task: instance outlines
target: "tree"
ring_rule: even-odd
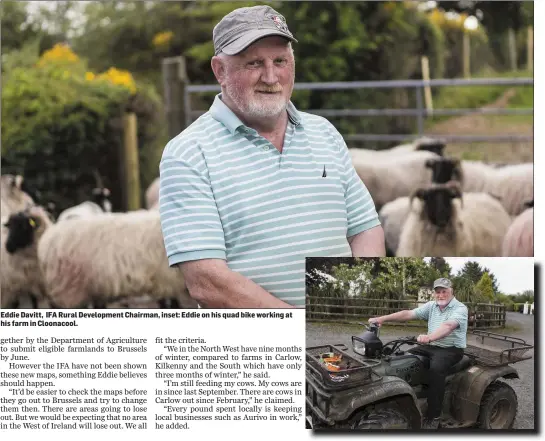
[[[484,267],[483,270],[483,271],[488,273],[491,279],[494,293],[496,295],[500,292],[498,282],[496,277],[488,268]]]
[[[444,277],[450,277],[451,273],[451,268],[450,266],[443,257],[432,257],[430,260],[430,266],[434,268]]]
[[[480,280],[484,272],[482,267],[480,266],[478,262],[473,261],[469,261],[465,263],[463,268],[459,271],[458,276],[464,277],[470,280],[473,284],[477,284]]]
[[[488,272],[484,272],[484,274],[474,288],[481,294],[481,296],[485,298],[490,302],[494,302],[494,292],[491,279]]]

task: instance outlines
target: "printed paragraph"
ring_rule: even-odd
[[[162,380],[163,384],[155,389],[155,404],[162,404],[162,411],[155,414],[155,425],[157,429],[186,429],[202,421],[256,421],[269,420],[300,421],[303,416],[303,407],[293,398],[302,394],[302,382],[296,379],[286,380],[286,372],[300,372],[303,366],[303,348],[299,346],[280,346],[210,345],[204,339],[172,338],[156,338],[156,343],[161,346],[161,352],[156,356],[155,369],[155,378]]]
[[[140,360],[127,361],[127,354],[141,354],[147,352],[147,338],[60,338],[56,337],[18,338],[0,338],[0,386],[6,391],[0,399],[0,429],[77,429],[82,430],[111,429],[145,429],[147,425],[147,390],[133,387],[133,380],[147,378],[148,365]],[[81,353],[93,358],[93,362],[81,362]],[[83,382],[93,387],[82,387]]]

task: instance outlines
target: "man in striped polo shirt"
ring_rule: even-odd
[[[414,348],[409,352],[426,356],[430,358],[428,395],[427,400],[428,405],[423,428],[430,429],[438,429],[445,389],[445,380],[447,371],[462,359],[466,345],[466,338],[468,322],[468,308],[454,297],[451,280],[444,278],[436,279],[433,284],[435,299],[420,307],[410,310],[405,310],[388,315],[369,319],[369,323],[377,323],[379,326],[386,321],[402,322],[416,319],[427,320],[428,324],[428,333],[417,337],[417,342],[427,345]]]
[[[160,214],[165,246],[170,265],[181,267],[189,292],[202,306],[216,308],[273,308],[305,306],[305,256],[385,256],[384,236],[372,198],[353,168],[346,144],[336,129],[325,118],[298,111],[290,100],[295,78],[295,64],[291,42],[296,42],[283,17],[267,5],[236,9],[224,17],[213,30],[215,54],[210,63],[221,88],[209,110],[166,145],[160,164]]]

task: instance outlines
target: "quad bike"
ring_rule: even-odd
[[[380,339],[377,325],[364,325],[368,330],[361,336],[352,336],[352,350],[358,356],[352,357],[344,344],[330,344],[306,348],[306,427],[312,429],[420,429],[423,415],[427,405],[427,372],[429,368],[429,358],[418,353],[418,344],[415,337],[400,338],[384,344]],[[518,403],[516,394],[510,385],[500,379],[519,379],[519,374],[510,364],[532,358],[525,353],[534,347],[520,339],[490,332],[475,330],[467,337],[473,344],[467,345],[462,359],[450,369],[447,375],[440,428],[457,428],[508,429],[513,427]],[[417,346],[404,351],[404,346]]]

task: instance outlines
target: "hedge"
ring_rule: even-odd
[[[158,173],[158,163],[165,140],[165,133],[159,111],[161,102],[150,87],[137,87],[129,73],[112,69],[100,75],[86,71],[85,63],[67,49],[56,46],[30,67],[14,67],[2,76],[2,173],[16,173],[24,175],[27,186],[41,194],[41,203],[54,202],[59,211],[88,199],[92,189],[97,183],[95,175],[98,171],[103,184],[112,190],[112,202],[115,210],[123,210],[119,185],[120,168],[119,151],[123,140],[122,117],[125,112],[137,113],[141,187],[142,193]]]

